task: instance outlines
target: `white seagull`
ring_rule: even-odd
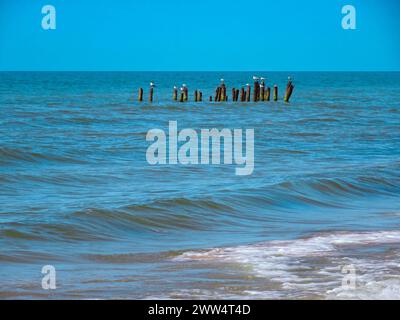
[[[155,87],[155,84],[152,82],[150,82],[150,87]]]
[[[254,76],[253,76],[253,80],[256,81],[257,81],[261,78]]]

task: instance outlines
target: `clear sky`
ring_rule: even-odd
[[[224,0],[95,0],[0,0],[0,70],[99,70],[220,71],[238,71],[253,70],[276,71],[359,71],[400,71],[400,0],[258,0],[246,1]],[[357,30],[343,30],[341,26],[342,15],[341,8],[348,4],[354,5],[357,11]],[[41,8],[49,3],[56,8],[57,30],[43,30],[41,26],[42,17]]]

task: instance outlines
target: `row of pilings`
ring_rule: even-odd
[[[249,83],[239,89],[233,87],[231,91],[231,98],[233,102],[257,102],[275,101],[279,101],[279,90],[277,84],[272,87],[266,86],[264,78],[259,78],[253,77],[254,80],[253,89]],[[215,94],[209,96],[209,102],[225,102],[229,100],[224,79],[221,79],[220,85],[215,89]],[[179,90],[176,86],[174,86],[172,96],[173,101],[185,102],[189,101],[189,91],[187,86],[184,83]],[[289,103],[289,102],[294,90],[294,86],[290,77],[289,76],[284,96],[284,102]],[[203,93],[199,90],[195,90],[193,96],[194,103],[203,101]],[[153,102],[153,99],[155,86],[153,82],[150,83],[148,102]],[[138,97],[138,101],[142,102],[144,93],[143,88],[139,88]],[[271,90],[272,92],[272,98],[271,95]]]

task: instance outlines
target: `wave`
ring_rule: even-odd
[[[127,263],[154,263],[164,261],[167,259],[171,259],[179,256],[183,251],[169,251],[165,252],[145,253],[133,253],[111,254],[86,254],[81,256],[91,261],[102,263],[120,263],[118,264]]]
[[[258,282],[264,281],[267,285],[263,288],[254,288],[245,290],[237,297],[258,298],[282,298],[299,299],[304,298],[333,299],[400,299],[400,280],[398,276],[398,267],[400,260],[400,231],[375,231],[373,232],[328,232],[316,234],[305,238],[290,240],[278,240],[234,247],[216,248],[208,250],[188,251],[171,259],[177,263],[193,263],[205,265],[228,265],[237,270],[256,278]],[[354,287],[349,288],[343,281],[349,267],[353,270],[355,277]],[[214,294],[209,292],[207,298],[212,298]],[[192,293],[191,298],[196,297],[196,293]],[[375,248],[381,248],[380,252]]]
[[[318,211],[322,209],[353,209],[348,199],[353,200],[357,198],[361,199],[376,195],[397,196],[399,191],[398,183],[382,178],[372,178],[363,176],[356,179],[307,179],[294,182],[287,182],[279,183],[273,186],[266,186],[257,188],[243,189],[229,193],[222,192],[211,197],[197,198],[180,197],[156,200],[142,204],[133,204],[114,209],[104,209],[94,208],[75,212],[70,216],[81,223],[91,224],[98,227],[109,227],[127,231],[162,232],[169,230],[183,230],[202,231],[235,226],[240,228],[256,223],[267,223],[289,218],[281,213],[292,207]]]
[[[83,160],[69,156],[64,156],[56,155],[48,153],[45,154],[31,151],[13,148],[0,147],[0,164],[7,164],[20,161],[25,162],[35,163],[39,163],[43,161],[48,161],[69,163],[82,164],[87,162]]]
[[[380,178],[363,175],[353,179],[325,178],[314,178],[283,182],[270,186],[236,189],[226,192],[222,190],[209,197],[181,197],[160,199],[145,203],[136,203],[115,208],[90,208],[67,212],[48,222],[21,221],[17,223],[5,220],[0,234],[5,239],[15,239],[39,241],[82,241],[109,240],[134,237],[141,234],[151,233],[155,234],[171,232],[194,231],[231,231],[244,232],[251,229],[254,233],[257,228],[300,223],[304,225],[317,223],[329,220],[329,212],[333,212],[332,217],[349,217],[356,208],[359,213],[357,220],[365,210],[365,204],[358,208],[355,203],[361,201],[367,202],[379,196],[398,198],[400,185],[398,177]],[[384,215],[387,210],[377,210],[377,214]],[[304,211],[302,215],[295,214],[300,210]],[[366,225],[360,219],[359,226]]]
[[[234,210],[228,206],[215,201],[204,199],[198,199],[177,198],[173,199],[155,201],[149,204],[139,204],[125,206],[120,208],[111,210],[95,209],[91,209],[75,212],[71,215],[74,219],[95,226],[100,227],[104,226],[124,230],[128,232],[135,231],[142,231],[161,232],[167,230],[207,230],[212,226],[221,223],[217,218],[222,213],[228,213]]]

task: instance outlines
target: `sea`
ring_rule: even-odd
[[[400,72],[255,72],[0,72],[0,299],[400,299]],[[151,143],[145,139],[150,129],[167,130],[170,121],[176,121],[179,129],[254,129],[254,172],[247,176],[235,175],[235,164],[161,164],[151,165],[146,159],[146,151]],[[265,77],[267,86],[279,85],[279,101],[254,103],[232,102],[230,89],[252,84],[253,75]],[[222,77],[226,80],[228,102],[209,102]],[[189,101],[183,103],[172,101],[172,87],[186,84],[189,90]],[[289,75],[295,87],[289,104],[282,101]],[[56,288],[46,288],[47,270],[52,269]],[[203,92],[203,102],[193,102],[193,92],[197,89]],[[155,82],[153,103],[148,102],[149,82]],[[138,90],[144,88],[144,102],[138,102]]]

